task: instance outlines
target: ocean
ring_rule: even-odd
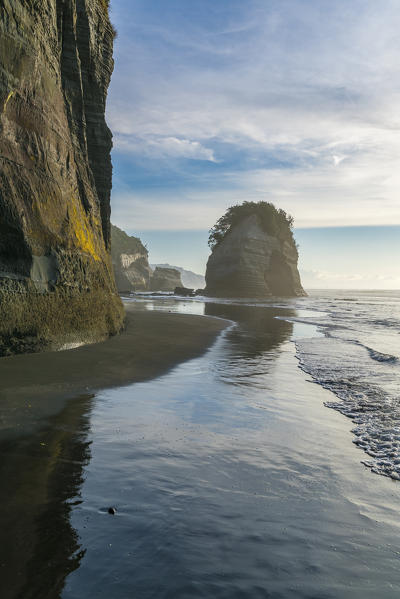
[[[316,313],[306,317],[294,317],[293,322],[314,323],[323,334],[323,339],[300,339],[296,341],[297,354],[301,368],[312,376],[315,382],[332,391],[337,399],[327,402],[325,406],[338,410],[353,421],[354,443],[367,454],[361,462],[375,473],[400,481],[400,293],[396,291],[366,292],[346,292],[312,293],[307,306]]]
[[[206,299],[189,302],[185,300],[170,306],[167,299],[146,304],[149,309],[164,309],[222,316],[240,322],[242,314],[250,314],[252,308],[255,313],[251,320],[263,319],[274,311],[274,318],[296,324],[296,337],[294,341],[300,368],[310,375],[314,381],[332,392],[336,396],[325,405],[337,410],[353,420],[354,443],[367,453],[362,463],[376,473],[400,481],[400,291],[309,291],[309,297],[282,301],[240,301],[222,300],[216,304],[214,300]],[[263,336],[261,325],[258,335]],[[299,324],[307,325],[300,329]]]
[[[144,310],[190,313],[228,319],[230,325],[203,356],[186,362],[156,379],[72,398],[66,410],[30,438],[22,438],[1,446],[3,467],[21,491],[27,487],[26,476],[39,477],[43,466],[39,445],[56,447],[61,466],[46,485],[44,513],[32,523],[26,501],[10,506],[4,493],[1,497],[4,511],[39,532],[39,540],[15,549],[15,568],[29,573],[24,593],[8,597],[52,599],[114,598],[305,599],[397,599],[400,593],[400,532],[399,377],[400,292],[311,291],[308,298],[260,301],[138,296],[125,300],[134,304],[138,319]],[[48,463],[53,459],[55,449],[48,452]]]

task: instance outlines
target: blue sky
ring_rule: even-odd
[[[115,49],[115,69],[108,100],[108,122],[114,134],[112,222],[147,242],[152,262],[170,262],[202,272],[207,258],[207,231],[228,206],[246,200],[269,200],[295,217],[296,237],[300,244],[302,278],[307,287],[369,287],[400,288],[400,68],[400,14],[398,0],[335,0],[111,0],[111,18],[118,31]]]

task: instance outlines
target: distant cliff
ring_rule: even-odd
[[[207,264],[206,279],[206,293],[211,296],[232,297],[306,296],[302,287],[297,267],[298,253],[291,230],[292,220],[282,210],[278,212],[272,204],[247,202],[242,205],[231,208],[218,222],[216,226],[211,230],[210,241],[212,252]]]
[[[163,268],[171,268],[180,271],[183,286],[187,288],[200,289],[205,288],[205,278],[204,276],[185,269],[181,267],[168,264],[167,262],[163,264],[152,264],[151,267],[154,268],[158,267]]]
[[[165,265],[155,266],[154,272],[148,261],[148,251],[141,241],[138,237],[130,236],[125,232],[114,225],[111,225],[111,248],[112,259],[117,287],[120,293],[126,293],[138,291],[174,291],[176,287],[182,287],[181,275],[178,269]]]
[[[180,272],[174,268],[156,267],[152,275],[150,282],[150,290],[155,291],[174,291],[176,287],[182,287],[183,285]]]
[[[142,291],[149,290],[150,286],[150,279],[152,274],[152,270],[148,262],[148,252],[139,238],[132,236],[128,236],[125,232],[114,225],[111,225],[111,253],[117,287],[119,292],[124,293],[134,291]]]
[[[123,318],[122,304],[116,293],[109,252],[110,244],[111,134],[104,119],[107,90],[113,67],[113,30],[108,17],[107,0],[2,0],[0,7],[0,329],[0,356],[15,352],[32,351],[69,342],[94,341],[121,330]]]

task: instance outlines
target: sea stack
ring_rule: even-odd
[[[286,297],[305,296],[306,294],[302,287],[297,266],[298,253],[292,232],[293,220],[282,210],[278,210],[271,204],[264,202],[245,202],[244,204],[230,208],[211,231],[210,242],[212,253],[208,260],[206,274],[206,294],[215,297],[250,297],[259,298],[275,296]]]
[[[170,292],[175,290],[178,287],[183,287],[181,277],[181,273],[177,270],[173,268],[166,268],[156,267],[151,278],[150,283],[150,291],[166,291]]]
[[[0,355],[58,347],[64,344],[99,340],[120,331],[123,321],[123,308],[116,291],[110,255],[111,134],[105,122],[106,95],[113,67],[112,53],[114,32],[109,19],[107,0],[43,0],[36,2],[21,0],[2,0],[0,8],[0,270]]]

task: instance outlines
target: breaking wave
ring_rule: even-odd
[[[324,314],[318,325],[323,337],[296,340],[296,349],[300,367],[312,377],[314,381],[335,394],[338,400],[327,402],[326,406],[342,413],[353,421],[354,443],[365,452],[366,456],[362,463],[376,473],[400,480],[400,346],[399,342],[400,322],[400,297],[392,294],[388,297],[360,297],[358,303],[347,297],[333,302],[323,299],[312,299],[319,309],[324,308]],[[314,317],[311,324],[317,324]]]

